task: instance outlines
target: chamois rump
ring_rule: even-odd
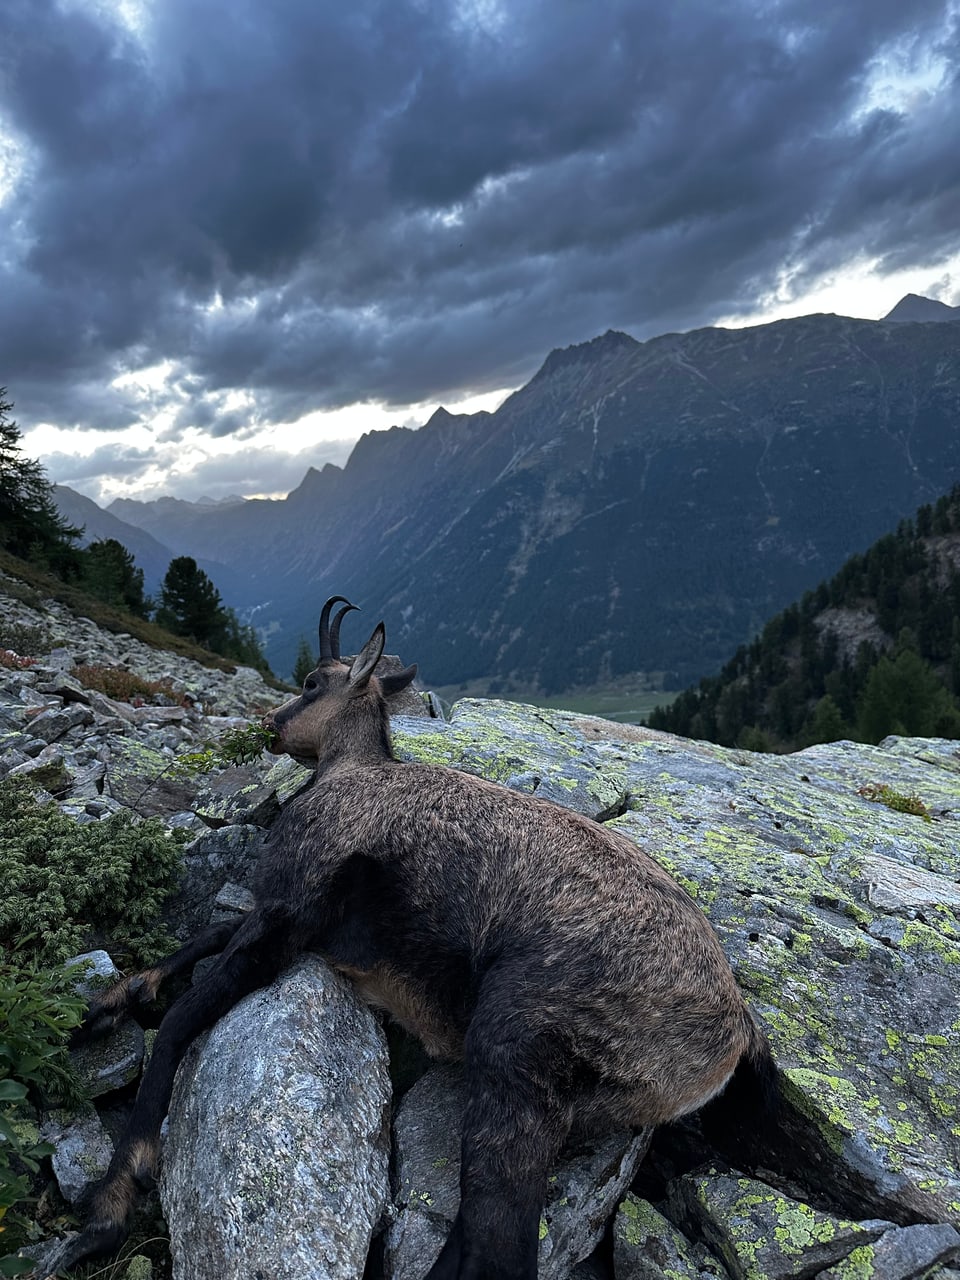
[[[417,667],[377,677],[386,636],[381,622],[349,666],[340,659],[340,624],[352,605],[336,595],[325,603],[320,620],[320,660],[299,693],[262,721],[275,734],[270,750],[317,761],[316,779],[279,817],[256,874],[255,909],[240,923],[215,925],[163,963],[119,983],[92,1003],[85,1020],[86,1035],[106,1031],[130,1006],[154,998],[160,980],[218,952],[214,967],[174,1003],[164,1019],[129,1122],[104,1179],[92,1190],[83,1232],[67,1242],[52,1271],[117,1247],[139,1188],[150,1183],[176,1068],[190,1042],[251,991],[269,984],[303,950],[317,951],[353,981],[361,998],[387,1011],[437,1057],[463,1060],[466,1086],[459,1213],[428,1280],[533,1280],[537,1273],[538,1227],[550,1171],[570,1129],[653,1126],[692,1113],[720,1093],[733,1075],[761,1124],[763,1085],[775,1077],[767,1043],[748,1011],[718,940],[700,909],[661,867],[625,836],[553,804],[447,767],[399,762],[392,753],[387,701],[411,683]]]

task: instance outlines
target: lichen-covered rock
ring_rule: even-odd
[[[620,1205],[613,1223],[613,1261],[615,1280],[728,1280],[728,1271],[701,1245],[695,1245],[648,1202],[628,1193]]]
[[[960,1221],[960,1181],[955,1156],[960,1129],[960,911],[953,905],[960,876],[960,761],[954,741],[888,739],[878,747],[847,742],[818,746],[787,756],[758,755],[557,711],[501,703],[472,701],[455,705],[450,726],[401,724],[398,738],[406,756],[446,763],[502,781],[517,775],[568,780],[568,806],[593,814],[619,793],[624,811],[610,821],[655,857],[693,894],[710,918],[786,1072],[794,1106],[836,1152],[838,1186],[855,1187],[881,1217]],[[895,811],[871,798],[879,785],[919,799],[928,814]],[[942,878],[943,896],[935,903],[930,876]]]
[[[449,721],[396,717],[390,722],[398,755],[401,759],[449,764],[561,804],[596,819],[620,812],[625,804],[626,782],[625,773],[608,763],[605,769],[591,742],[562,739],[554,730],[546,712],[541,722],[540,709],[520,704],[464,699],[455,704]]]
[[[228,882],[222,886],[215,899],[212,915],[212,923],[236,918],[247,914],[255,908],[255,898],[252,891],[241,886]]]
[[[960,1233],[948,1224],[919,1224],[912,1226],[889,1229],[876,1243],[859,1246],[838,1264],[819,1273],[815,1280],[928,1280],[948,1280],[946,1271],[935,1270],[939,1264],[948,1263],[960,1258]]]
[[[77,1112],[59,1110],[43,1115],[40,1131],[41,1140],[54,1146],[51,1162],[61,1193],[72,1205],[77,1203],[87,1185],[103,1176],[113,1155],[113,1145],[94,1109],[89,1107]]]
[[[76,965],[84,967],[77,969],[77,978],[74,985],[77,993],[89,1001],[97,990],[117,979],[120,975],[111,957],[105,950],[99,949],[79,954],[65,961],[65,968]]]
[[[280,806],[275,788],[261,779],[259,772],[248,766],[239,768],[231,768],[212,778],[200,790],[193,807],[198,816],[211,828],[242,824],[266,827],[278,815]]]
[[[198,784],[171,776],[173,756],[154,749],[130,737],[112,738],[104,785],[104,793],[144,816],[164,816],[191,808],[198,790]]]
[[[459,1205],[460,1136],[464,1096],[461,1070],[457,1067],[437,1067],[430,1070],[402,1099],[395,1121],[397,1201],[399,1213],[387,1233],[385,1245],[385,1274],[388,1280],[420,1280],[433,1263],[451,1227]],[[544,1280],[565,1280],[575,1265],[591,1253],[604,1232],[606,1223],[635,1173],[649,1145],[650,1132],[637,1135],[620,1133],[583,1145],[565,1155],[551,1179],[540,1230],[539,1276]]]
[[[178,1073],[164,1149],[161,1197],[170,1232],[175,1280],[244,1280],[259,1275],[265,1280],[361,1280],[371,1237],[389,1200],[389,1086],[385,1043],[378,1023],[345,982],[316,957],[306,957],[271,986],[244,999],[193,1047]]]
[[[839,1219],[783,1195],[754,1179],[710,1172],[702,1175],[688,1175],[673,1182],[669,1190],[672,1215],[692,1231],[703,1236],[725,1263],[735,1280],[792,1280],[801,1275],[812,1275],[846,1257],[855,1247],[873,1244],[892,1224],[881,1220],[855,1221]]]
[[[82,1087],[91,1098],[97,1098],[124,1087],[137,1078],[143,1061],[144,1049],[144,1033],[142,1028],[130,1018],[125,1018],[111,1035],[105,1039],[90,1041],[73,1052],[72,1056]]]
[[[206,830],[185,847],[183,869],[178,890],[165,907],[164,916],[175,935],[185,941],[206,927],[210,922],[218,895],[227,881],[244,888],[255,867],[263,846],[264,833],[261,828],[249,825],[237,825]]]
[[[288,756],[283,756],[274,763],[264,778],[264,784],[274,790],[281,806],[285,804],[306,789],[315,779],[315,769],[312,769]]]
[[[69,792],[75,779],[66,764],[63,754],[59,747],[51,745],[41,745],[41,750],[23,763],[16,765],[9,770],[9,776],[22,778],[34,785],[42,788],[52,795]],[[29,743],[25,749],[29,756]]]

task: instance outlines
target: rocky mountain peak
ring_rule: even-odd
[[[595,363],[613,356],[629,353],[643,345],[624,332],[611,329],[589,341],[555,349],[549,354],[532,382],[551,375],[568,366]]]
[[[949,306],[942,301],[911,293],[907,293],[884,318],[885,321],[898,323],[913,322],[925,323],[934,322],[954,322],[960,320],[960,306]]]

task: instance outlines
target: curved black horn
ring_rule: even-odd
[[[345,597],[335,596],[328,599],[324,605],[320,615],[319,626],[320,662],[330,661],[334,660],[329,629],[329,621],[330,613],[334,605],[338,603],[349,603]]]
[[[339,661],[341,656],[340,651],[340,630],[342,622],[347,613],[354,610],[359,610],[358,606],[346,603],[343,608],[338,611],[330,627],[329,637],[333,658]]]

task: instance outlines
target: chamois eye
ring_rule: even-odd
[[[304,692],[315,692],[319,687],[318,682],[314,676],[310,675],[305,679],[303,687]]]

